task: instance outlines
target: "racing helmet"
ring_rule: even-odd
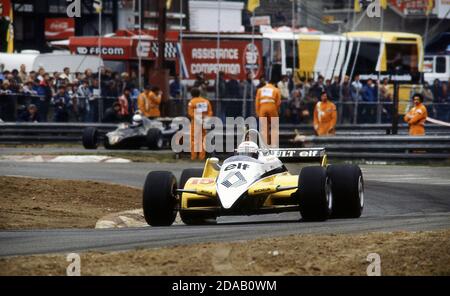
[[[138,126],[142,125],[143,121],[142,115],[140,114],[135,114],[132,118],[132,123],[134,126]]]
[[[237,155],[247,156],[258,159],[258,153],[259,149],[258,145],[254,142],[250,141],[243,141],[238,147],[236,151]]]

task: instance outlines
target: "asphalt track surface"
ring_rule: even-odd
[[[301,233],[360,233],[376,231],[397,231],[404,230],[411,231],[450,228],[450,167],[396,166],[385,165],[374,166],[362,165],[365,181],[365,209],[362,217],[358,219],[333,219],[323,222],[308,223],[299,221],[300,217],[299,213],[290,213],[253,216],[219,217],[217,225],[196,226],[176,225],[168,227],[151,227],[120,229],[65,229],[0,231],[0,256],[6,256],[93,250],[125,250],[144,247],[156,247],[212,241],[233,241]],[[178,163],[138,163],[116,164],[109,163],[89,164],[0,162],[0,175],[103,181],[141,187],[149,170],[170,170],[178,179],[183,169],[201,165],[183,161]],[[288,164],[288,168],[293,172],[299,172],[300,166],[296,164]]]

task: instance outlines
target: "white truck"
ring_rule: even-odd
[[[450,55],[449,54],[445,55],[426,55],[424,58],[424,80],[431,85],[435,79],[442,81],[448,81],[450,77]]]
[[[3,64],[4,69],[7,70],[19,69],[23,63],[26,67],[26,71],[36,71],[42,66],[48,73],[57,72],[62,72],[65,67],[69,67],[72,72],[83,72],[89,68],[95,72],[99,67],[103,66],[103,60],[97,56],[88,56],[71,54],[67,52],[39,53],[41,52],[30,50],[25,50],[19,53],[0,53],[0,64]]]

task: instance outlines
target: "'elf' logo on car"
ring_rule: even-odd
[[[245,170],[250,167],[249,166],[248,164],[239,163],[237,164],[231,164],[226,167],[225,170],[226,171],[234,169],[240,169]]]

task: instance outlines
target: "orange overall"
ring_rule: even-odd
[[[205,145],[206,130],[202,128],[204,118],[213,116],[212,106],[208,99],[200,97],[196,97],[191,99],[188,105],[188,115],[191,120],[190,137],[191,160],[195,160],[197,157],[201,160],[204,160],[206,156]],[[195,132],[201,131],[201,141],[200,143],[198,137],[195,136]]]
[[[268,145],[271,145],[269,135],[277,137],[277,135],[271,135],[272,131],[271,128],[271,117],[279,117],[278,112],[281,102],[281,95],[279,89],[272,85],[273,84],[268,83],[263,87],[259,88],[256,94],[255,106],[256,108],[256,115],[260,118],[266,118],[266,120],[260,121],[262,134],[264,139]]]
[[[334,103],[330,101],[324,101],[326,102],[319,101],[316,105],[314,109],[314,128],[318,136],[327,135],[335,135],[335,129],[337,117],[336,107]]]
[[[159,107],[161,102],[161,95],[158,95],[151,91],[146,94],[145,92],[141,93],[138,97],[138,107],[142,114],[143,115],[147,117],[159,117],[160,115],[160,111]]]
[[[427,116],[427,110],[425,106],[421,103],[413,107],[404,117],[404,121],[408,123],[409,127],[409,134],[412,136],[425,135],[425,123]]]

